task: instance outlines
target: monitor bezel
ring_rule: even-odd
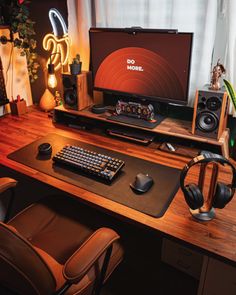
[[[146,29],[140,27],[120,28],[113,28],[95,27],[91,27],[89,30],[90,57],[90,64],[89,68],[92,73],[93,87],[94,90],[101,91],[105,93],[117,95],[122,97],[126,97],[134,100],[155,102],[165,102],[171,104],[186,105],[188,104],[189,94],[190,83],[191,65],[192,54],[193,42],[193,32],[180,32],[176,29],[152,29],[150,28]],[[190,51],[188,63],[189,63],[188,71],[187,75],[188,75],[187,87],[186,92],[186,96],[183,100],[179,100],[171,98],[154,96],[142,95],[134,93],[124,92],[112,89],[103,88],[94,86],[94,79],[95,77],[92,65],[92,56],[91,37],[91,33],[95,33],[110,32],[119,32],[131,34],[136,34],[140,32],[144,33],[173,34],[190,35],[191,37]]]

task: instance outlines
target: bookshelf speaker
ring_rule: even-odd
[[[63,92],[63,104],[65,108],[69,109],[78,110],[82,110],[91,105],[92,103],[92,95],[90,73],[88,72],[82,72],[82,73],[78,75],[74,75],[67,73],[62,74]]]
[[[196,93],[193,118],[192,125],[192,133],[203,137],[215,139],[219,139],[226,127],[227,122],[228,108],[228,97],[226,92],[222,91],[202,90],[198,90]]]

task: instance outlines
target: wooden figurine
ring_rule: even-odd
[[[211,80],[211,84],[209,88],[211,90],[220,90],[221,86],[220,88],[220,77],[221,77],[223,73],[224,75],[226,71],[224,66],[219,62],[220,60],[218,59],[217,63],[213,68]]]

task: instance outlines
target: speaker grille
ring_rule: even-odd
[[[212,97],[211,97],[206,101],[206,105],[209,110],[212,111],[216,111],[221,108],[222,102],[221,104],[221,100],[218,97],[214,96]]]
[[[64,100],[65,104],[71,107],[75,107],[73,106],[77,105],[77,95],[76,90],[72,89],[67,89],[64,93]]]
[[[219,139],[225,129],[226,129],[227,123],[228,98],[226,92],[221,90],[217,91],[211,90],[207,88],[196,92],[196,98],[194,108],[194,112],[192,126],[192,133],[206,138]]]
[[[207,133],[208,132],[212,132],[216,130],[219,124],[219,121],[216,115],[213,113],[207,111],[199,113],[196,119],[196,122],[197,128],[203,132]]]
[[[69,76],[68,74],[68,76],[64,75],[63,78],[63,84],[64,88],[71,88],[76,87],[76,77],[75,77],[72,75]]]
[[[62,74],[63,90],[63,104],[65,108],[77,110],[78,108],[78,100],[77,81],[77,77],[76,75],[66,74]]]

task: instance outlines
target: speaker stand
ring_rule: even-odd
[[[200,209],[196,209],[196,210],[189,209],[190,211],[190,212],[195,219],[202,221],[208,221],[212,220],[215,216],[215,210],[213,207],[209,210],[211,211],[205,212],[201,212]]]

